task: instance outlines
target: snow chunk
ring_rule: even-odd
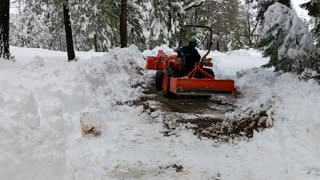
[[[82,112],[80,115],[80,123],[82,131],[82,133],[84,136],[88,135],[92,135],[90,134],[97,136],[101,134],[101,125],[102,123],[100,118],[98,118],[94,112]]]

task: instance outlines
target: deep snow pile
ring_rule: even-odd
[[[268,61],[255,50],[241,50],[228,53],[210,53],[214,60],[217,77],[228,76],[236,80],[236,84],[243,96],[237,103],[238,109],[226,116],[238,116],[249,109],[253,111],[258,110],[265,104],[272,102],[272,107],[268,113],[273,113],[274,127],[255,134],[250,141],[239,141],[235,144],[217,143],[209,139],[200,139],[188,130],[181,130],[178,136],[164,137],[160,131],[164,130],[160,118],[156,120],[142,113],[143,107],[128,106],[124,103],[138,98],[146,84],[152,80],[153,72],[147,73],[142,70],[145,62],[141,52],[135,46],[124,49],[114,49],[104,55],[97,53],[79,53],[79,63],[67,63],[63,54],[59,52],[45,52],[41,50],[13,48],[17,63],[1,61],[0,82],[0,179],[26,180],[49,179],[74,179],[78,180],[97,179],[222,179],[227,180],[244,179],[320,179],[319,127],[320,85],[314,81],[299,81],[296,76],[289,74],[279,74],[258,67]],[[83,118],[88,122],[97,123],[101,129],[101,136],[83,136],[80,122]],[[149,55],[157,51],[149,51]]]
[[[268,62],[268,58],[262,58],[261,56],[261,52],[258,51],[254,49],[247,50],[243,49],[241,50],[237,50],[226,53],[212,52],[210,54],[213,58],[214,67],[213,69],[217,78],[224,78],[230,76],[234,79],[235,78],[231,76],[235,76],[237,72],[244,70],[247,70],[256,67],[260,67]]]
[[[64,53],[35,49],[13,48],[13,52],[16,56],[17,62],[1,61],[0,82],[1,93],[0,98],[1,105],[0,122],[0,179],[62,179],[65,175],[67,180],[72,178],[79,179],[82,175],[82,179],[96,179],[98,174],[103,175],[102,163],[105,152],[104,138],[99,138],[92,140],[82,138],[79,119],[86,113],[90,113],[92,120],[100,122],[103,130],[107,120],[109,121],[115,118],[113,108],[117,102],[127,101],[137,98],[141,92],[141,87],[131,88],[137,84],[144,85],[144,80],[141,73],[144,61],[140,51],[135,46],[125,49],[115,49],[103,56],[90,59],[85,59],[90,56],[102,56],[98,53],[88,53],[83,57],[79,52],[80,58],[79,63],[66,63]],[[77,169],[82,169],[79,173]]]
[[[238,109],[234,112],[227,115],[230,116],[239,116],[249,109],[252,112],[261,110],[264,106],[272,104],[272,108],[269,108],[267,112],[274,120],[274,127],[263,132],[256,133],[250,142],[240,142],[238,146],[242,149],[239,152],[247,172],[246,176],[241,176],[237,179],[246,179],[245,177],[256,179],[318,179],[320,176],[320,139],[320,133],[318,130],[320,126],[320,111],[316,110],[320,108],[320,87],[318,82],[313,80],[305,81],[300,81],[297,76],[288,73],[282,74],[259,68],[239,71],[235,78],[236,85],[243,94],[237,103]],[[227,64],[231,61],[236,61],[236,57],[245,66],[250,64],[249,58],[260,60],[256,65],[262,63],[261,55],[254,51],[247,51],[248,55],[247,59],[240,60],[245,50],[241,50],[229,53],[226,57],[221,56],[216,66],[220,63],[224,64],[220,68],[225,74],[232,74]],[[246,152],[248,156],[243,157],[240,152]],[[237,66],[237,63],[233,63],[230,68]]]
[[[238,103],[240,107],[234,114],[238,114],[242,111],[249,108],[253,111],[260,108],[271,101],[274,103],[273,107],[269,112],[274,114],[274,128],[266,130],[261,133],[256,133],[251,142],[243,144],[248,148],[247,153],[255,157],[244,160],[245,164],[255,164],[255,167],[249,168],[255,172],[254,179],[319,179],[320,173],[320,165],[319,160],[320,148],[319,141],[320,134],[318,130],[320,126],[320,120],[319,122],[320,112],[316,109],[320,109],[320,86],[316,81],[310,80],[306,82],[298,80],[298,77],[291,74],[279,74],[258,68],[243,73],[240,77],[237,78],[237,83],[246,98],[240,99]]]

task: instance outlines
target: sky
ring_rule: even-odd
[[[308,1],[309,0],[291,0],[293,8],[294,9],[298,12],[297,13],[299,16],[300,17],[303,19],[309,20],[310,18],[308,15],[307,11],[299,7],[299,5]]]

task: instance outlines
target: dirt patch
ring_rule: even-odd
[[[150,83],[144,92],[144,96],[140,97],[140,99],[133,102],[127,102],[127,104],[136,105],[143,105],[145,109],[150,109],[146,102],[151,101],[160,102],[161,106],[157,108],[165,112],[178,113],[184,113],[203,114],[207,112],[217,111],[222,113],[229,112],[234,110],[234,104],[235,98],[219,98],[211,99],[207,97],[196,96],[182,96],[174,98],[168,98],[164,96],[162,91],[156,90],[154,83]]]
[[[173,165],[169,165],[164,167],[161,166],[158,168],[166,170],[172,168],[176,170],[174,171],[178,172],[176,173],[183,172],[184,167],[182,165],[174,164]]]
[[[272,107],[274,102],[270,101],[267,105],[262,105],[258,110],[252,111],[250,108],[241,113],[237,118],[230,119],[225,117],[226,112],[232,112],[236,109],[235,105],[236,98],[224,97],[209,98],[189,97],[182,97],[173,99],[169,99],[163,96],[162,92],[156,90],[155,86],[152,82],[145,91],[145,95],[138,100],[124,103],[133,106],[143,106],[143,112],[149,114],[154,118],[161,116],[162,122],[165,130],[163,132],[164,136],[170,136],[174,135],[178,136],[181,128],[189,129],[193,130],[194,134],[200,138],[206,137],[221,142],[233,142],[236,140],[246,140],[252,138],[255,132],[259,132],[265,129],[273,126],[273,118]],[[155,113],[159,115],[154,116]]]
[[[273,120],[270,121],[269,115],[268,115],[266,110],[261,110],[263,111],[253,113],[238,120],[233,120],[227,119],[218,122],[214,124],[210,124],[209,126],[203,126],[203,123],[198,126],[194,128],[194,133],[200,137],[205,137],[213,139],[218,141],[227,142],[244,139],[248,139],[252,138],[255,132],[259,132],[265,129],[273,126]]]
[[[180,123],[196,125],[197,128],[205,128],[216,125],[216,124],[221,123],[225,120],[221,118],[215,118],[203,117],[205,118],[188,119],[180,119],[175,122]]]
[[[100,136],[101,134],[101,124],[102,124],[100,119],[98,118],[94,112],[82,112],[80,115],[80,124],[83,137],[84,136]]]
[[[183,166],[181,165],[174,164],[173,166],[172,164],[172,168],[176,169],[176,172],[182,172],[183,170]]]

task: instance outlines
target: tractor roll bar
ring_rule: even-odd
[[[200,62],[202,64],[207,55],[209,54],[213,43],[212,42],[212,36],[213,32],[211,28],[209,26],[197,25],[185,25],[181,27],[179,41],[179,49],[181,48],[182,44],[182,37],[183,29],[186,28],[199,28],[208,29],[210,33],[210,37],[209,38],[210,42],[209,43],[208,51],[202,58]]]

